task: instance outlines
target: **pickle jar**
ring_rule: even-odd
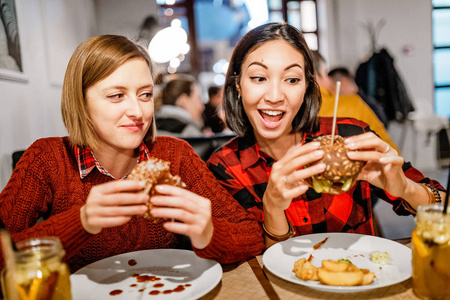
[[[22,300],[26,299],[31,300],[71,300],[70,272],[66,264],[62,260],[65,254],[59,239],[56,237],[42,237],[21,241],[16,244],[18,251],[14,253],[15,258],[15,262],[2,273],[2,289],[5,299],[10,300]]]
[[[412,234],[412,263],[413,273],[412,277],[413,281],[413,289],[416,295],[423,299],[450,299],[450,214],[443,214],[443,205],[435,204],[426,206],[419,206],[416,217],[416,227]]]

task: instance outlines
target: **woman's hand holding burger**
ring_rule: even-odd
[[[355,160],[366,161],[365,165],[358,177],[359,180],[364,180],[386,191],[391,195],[397,197],[403,197],[404,194],[410,181],[406,177],[402,169],[404,161],[403,157],[399,156],[397,151],[393,149],[385,142],[372,132],[368,132],[363,134],[347,138],[345,142],[349,151],[347,155],[351,159]]]

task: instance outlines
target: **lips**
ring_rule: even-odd
[[[132,123],[128,124],[122,125],[122,127],[130,131],[135,132],[141,131],[144,125],[144,123]]]
[[[277,110],[259,110],[259,113],[262,119],[262,120],[266,126],[272,128],[277,127],[284,116],[285,112]]]

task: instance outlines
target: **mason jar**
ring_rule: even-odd
[[[16,244],[18,251],[14,252],[15,262],[3,271],[1,278],[3,296],[8,300],[23,300],[27,299],[38,300],[71,300],[70,273],[68,267],[62,260],[65,254],[59,239],[56,237],[42,237],[21,241]]]

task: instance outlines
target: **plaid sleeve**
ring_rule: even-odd
[[[262,205],[262,201],[261,201],[267,182],[256,183],[251,180],[248,173],[242,167],[241,162],[238,157],[238,143],[235,139],[215,152],[210,158],[207,163],[210,171],[213,173],[216,178],[240,204],[245,209],[256,216],[258,222],[263,222]],[[262,191],[261,195],[257,195],[258,185],[263,185],[258,189]]]

